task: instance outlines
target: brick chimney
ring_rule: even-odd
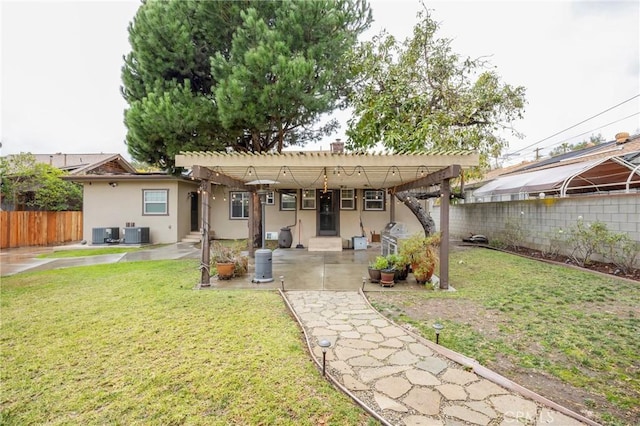
[[[343,153],[344,151],[344,142],[341,142],[340,138],[335,140],[337,141],[330,143],[330,149],[331,153]]]

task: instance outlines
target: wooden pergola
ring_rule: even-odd
[[[211,193],[211,185],[220,185],[251,192],[266,188],[270,190],[287,189],[316,189],[367,188],[386,191],[392,195],[402,191],[439,187],[442,199],[447,201],[451,195],[450,180],[459,176],[463,170],[479,165],[479,154],[469,151],[432,151],[416,153],[391,154],[383,153],[347,153],[324,151],[294,151],[278,153],[196,152],[186,152],[176,155],[176,166],[191,169],[193,179],[200,181],[200,191],[205,194]],[[440,216],[440,230],[442,238],[440,249],[440,288],[448,289],[449,217],[449,202],[442,202]],[[209,266],[209,197],[203,196],[201,200],[202,222],[201,285],[208,285],[210,280]],[[395,221],[395,203],[390,203],[390,222]]]

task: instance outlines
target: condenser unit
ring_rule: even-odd
[[[105,228],[92,228],[92,244],[106,244],[119,242],[119,227],[109,227]]]
[[[149,235],[149,227],[124,227],[124,244],[147,244],[150,242]]]
[[[278,232],[266,232],[266,240],[278,240]]]

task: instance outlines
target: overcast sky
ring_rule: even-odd
[[[474,57],[487,56],[505,82],[526,87],[528,103],[524,119],[516,123],[516,128],[526,135],[523,139],[511,138],[509,152],[519,152],[518,160],[531,159],[536,146],[544,151],[563,142],[575,143],[600,132],[608,141],[619,131],[640,132],[640,2],[634,1],[436,1],[424,1],[442,26],[441,35],[453,39],[453,49],[462,55]],[[1,0],[1,6],[1,155],[23,152],[41,153],[120,153],[129,158],[124,142],[126,133],[122,118],[126,105],[119,92],[122,56],[129,51],[127,27],[139,5],[139,1],[57,1]],[[411,33],[420,2],[411,0],[372,0],[371,4],[375,21],[367,37],[383,28],[402,39]],[[326,149],[335,138],[345,139],[344,126],[339,132],[308,148]],[[631,100],[557,136],[547,138],[629,99]]]

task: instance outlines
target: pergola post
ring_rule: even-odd
[[[201,254],[201,263],[200,268],[201,272],[200,287],[210,287],[210,241],[209,218],[210,209],[209,202],[209,194],[211,185],[209,179],[202,179],[200,186],[201,210],[201,231],[202,239],[201,243],[202,247]]]
[[[255,249],[254,244],[255,238],[254,231],[256,227],[255,221],[256,213],[256,205],[255,201],[254,192],[251,192],[250,194],[248,207],[249,215],[247,223],[248,227],[247,231],[248,235],[248,252],[250,257],[255,257]]]
[[[446,291],[449,287],[449,203],[451,191],[450,188],[450,179],[443,179],[441,184],[440,215],[440,230],[441,234],[440,255],[440,275],[439,288]]]

